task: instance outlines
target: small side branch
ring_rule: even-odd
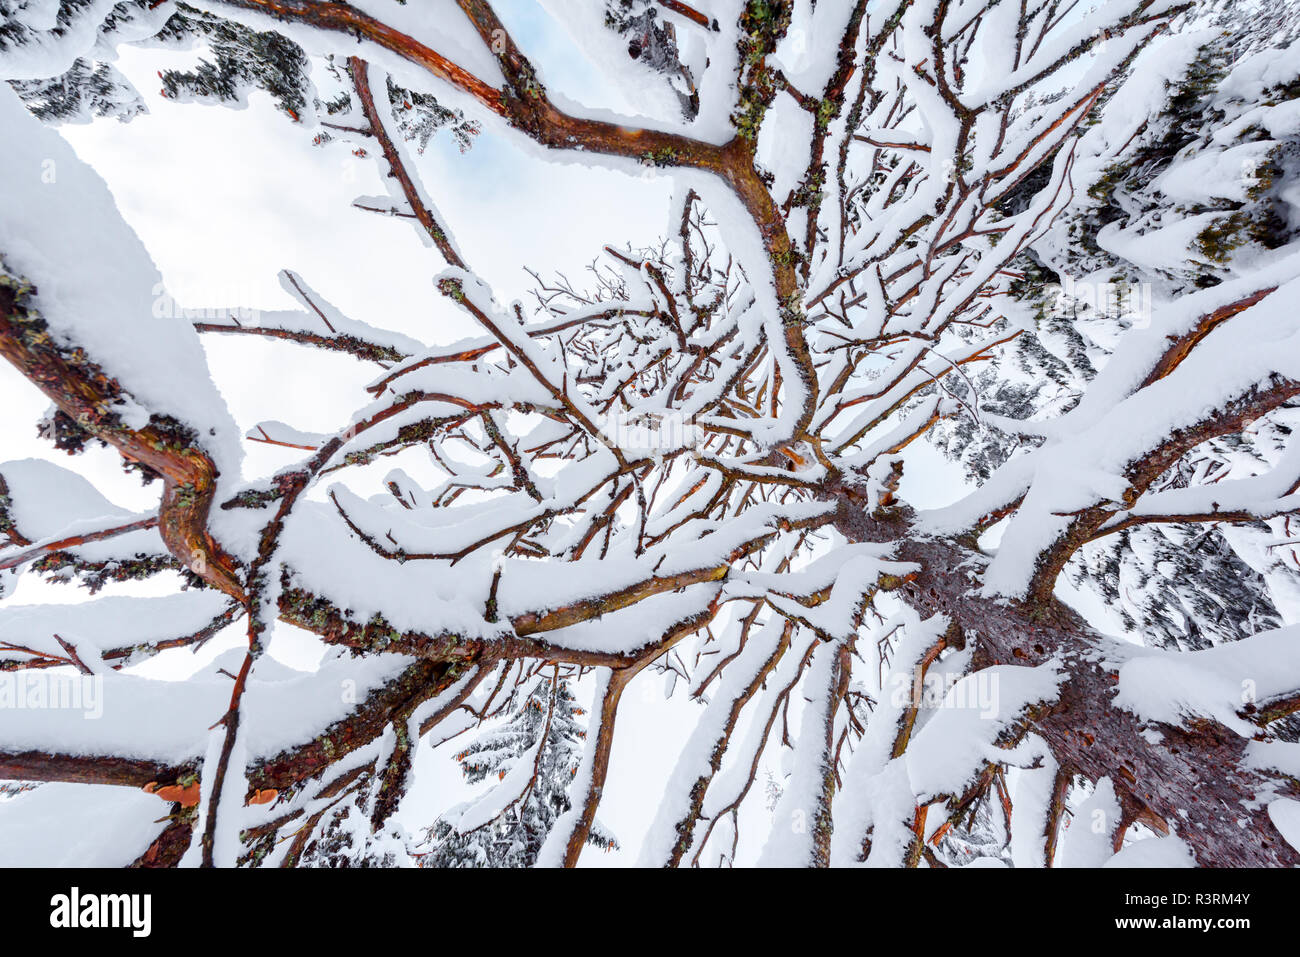
[[[434,243],[449,265],[463,269],[469,268],[452,244],[446,231],[423,201],[418,188],[387,128],[373,95],[369,80],[369,67],[364,59],[353,55],[348,62],[356,91],[370,128],[380,145],[391,174],[397,181],[415,218]]]

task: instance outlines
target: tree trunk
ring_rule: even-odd
[[[1276,830],[1267,811],[1269,788],[1279,781],[1244,766],[1247,739],[1217,722],[1201,717],[1182,727],[1148,721],[1110,703],[1117,690],[1118,672],[1105,664],[1121,643],[1094,630],[1075,612],[1055,598],[1017,602],[982,597],[967,570],[980,567],[984,560],[978,551],[959,542],[921,538],[908,531],[910,512],[901,508],[875,518],[844,495],[835,522],[837,529],[853,542],[902,540],[896,559],[920,565],[919,574],[894,594],[925,615],[946,614],[973,648],[972,671],[995,665],[1036,666],[1056,659],[1065,675],[1058,700],[1028,720],[1026,730],[1042,738],[1062,768],[1093,781],[1109,776],[1125,810],[1120,832],[1136,820],[1158,831],[1172,830],[1188,845],[1200,865],[1218,867],[1300,866],[1300,853]],[[1292,781],[1270,793],[1279,796],[1300,791]]]

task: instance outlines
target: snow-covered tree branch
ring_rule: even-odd
[[[160,492],[154,510],[123,509],[74,467],[34,459],[0,463],[0,597],[35,577],[112,593],[72,604],[0,605],[0,679],[43,676],[96,681],[99,721],[40,706],[0,719],[0,779],[142,789],[167,812],[132,858],[141,865],[575,866],[593,848],[634,850],[641,865],[961,866],[978,857],[1028,866],[1122,863],[1291,866],[1300,862],[1300,562],[1298,558],[1300,361],[1300,21],[1234,1],[908,0],[540,0],[636,115],[583,105],[547,85],[554,71],[506,4],[299,0],[0,0],[0,355],[52,404],[39,433],[67,453],[106,448]],[[61,123],[141,115],[145,100],[114,62],[131,46],[187,52],[190,68],[159,71],[165,99],[241,105],[264,93],[314,154],[371,163],[389,192],[342,206],[385,217],[393,246],[421,249],[430,281],[412,312],[476,330],[461,338],[422,318],[419,336],[348,316],[310,270],[270,264],[296,309],[178,315],[151,257],[100,178],[56,131]],[[512,300],[493,285],[501,266],[472,251],[423,152],[431,136],[453,137],[471,168],[485,132],[535,161],[665,180],[673,190],[665,232],[624,248],[592,235],[588,286],[531,262],[532,298]],[[204,343],[281,349],[284,363],[347,362],[372,376],[364,387],[322,373],[315,387],[353,410],[325,432],[278,419],[239,423]],[[692,715],[670,773],[637,781],[655,803],[639,847],[598,815],[620,755],[620,715],[671,705]],[[446,747],[475,793],[469,802],[421,803],[419,750]],[[318,668],[292,672],[266,651],[283,630],[320,649]],[[230,649],[196,672],[178,664],[219,635]],[[284,467],[258,471],[245,456],[254,445],[283,454]],[[668,700],[636,699],[655,674]]]

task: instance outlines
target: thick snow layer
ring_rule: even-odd
[[[749,785],[749,774],[760,758],[766,744],[762,717],[749,723],[738,746],[733,745],[719,773],[706,793],[702,816],[704,820],[714,820],[739,799]],[[790,648],[768,680],[764,692],[752,706],[755,716],[770,715],[779,704],[784,690],[797,680],[798,670],[811,648],[818,640],[810,629],[796,629]],[[696,828],[692,847],[684,859],[691,860],[702,850],[703,834],[708,828],[702,823]],[[661,824],[658,819],[647,836],[648,841],[662,835]]]
[[[1237,714],[1247,704],[1261,703],[1300,687],[1300,626],[1291,626],[1201,651],[1182,653],[1145,649],[1120,666],[1118,688],[1114,704],[1147,719],[1177,725],[1189,717],[1210,717],[1250,739],[1259,728]]]
[[[0,463],[0,473],[9,489],[9,512],[17,530],[35,545],[131,523],[149,517],[122,508],[109,501],[85,477],[44,460],[27,459]],[[156,528],[149,528],[65,549],[82,560],[94,562],[139,555],[166,556],[168,552]],[[0,559],[9,553],[22,553],[24,548],[0,549]]]
[[[901,626],[904,632],[893,652],[888,673],[882,681],[882,689],[902,689],[902,693],[881,693],[867,725],[867,730],[849,762],[843,788],[838,793],[834,803],[835,828],[832,834],[832,864],[849,865],[856,861],[868,836],[872,843],[868,864],[897,865],[912,835],[907,824],[917,805],[908,777],[906,759],[892,759],[892,749],[907,707],[911,707],[915,673],[930,646],[945,632],[950,620],[941,614],[922,621],[914,611],[905,607],[897,616],[880,624],[862,645],[868,648]]]
[[[773,814],[772,831],[758,861],[759,866],[770,867],[809,866],[812,862],[818,822],[813,817],[820,805],[830,761],[827,727],[832,716],[831,703],[833,684],[838,678],[836,662],[842,641],[820,643],[815,652],[803,684],[806,702],[798,735],[800,746],[795,751],[792,772]]]
[[[120,215],[107,185],[60,136],[31,116],[7,84],[0,91],[0,124],[7,132],[6,148],[0,152],[0,248],[9,269],[38,286],[36,304],[57,341],[80,346],[138,402],[151,412],[172,415],[195,430],[202,445],[228,480],[239,477],[241,454],[238,430],[209,374],[205,354],[190,322],[154,315],[163,288],[160,275],[143,244]]]
[[[229,598],[212,590],[191,590],[172,595],[149,598],[116,596],[100,598],[81,603],[36,605],[0,605],[0,644],[8,643],[59,656],[67,654],[54,635],[75,645],[84,660],[88,648],[100,652],[195,634],[229,606]],[[0,651],[0,659],[28,660],[28,656],[17,652]]]
[[[0,473],[9,489],[9,511],[18,531],[29,539],[35,540],[61,534],[73,523],[91,520],[103,520],[105,524],[129,521],[133,516],[129,511],[110,502],[89,480],[74,472],[42,459],[23,459],[0,463]]]
[[[1185,161],[1173,165],[1157,179],[1155,185],[1170,198],[1182,202],[1205,202],[1211,199],[1220,198],[1244,202],[1247,198],[1248,179],[1241,174],[1244,168],[1264,162],[1268,153],[1277,145],[1270,141],[1245,143],[1230,149],[1190,155]],[[1153,237],[1149,245],[1156,246],[1161,242]],[[1200,222],[1194,216],[1189,222]]]
[[[759,164],[775,176],[769,191],[776,197],[783,198],[798,185],[806,170],[809,157],[809,146],[813,138],[813,116],[790,96],[782,95],[775,99],[759,133],[757,157]]]
[[[88,677],[22,673],[7,676],[16,701],[35,703],[31,682],[79,681],[80,699],[68,694],[61,700],[70,707],[32,707],[17,709],[22,721],[7,720],[0,730],[0,751],[44,750],[75,755],[111,754],[175,764],[199,758],[206,751],[211,726],[228,710],[232,683],[216,669],[237,667],[243,652],[230,652],[186,682],[156,680],[114,672]],[[346,716],[358,703],[410,665],[413,659],[397,655],[382,655],[367,659],[340,659],[326,663],[317,673],[298,673],[263,658],[254,669],[243,698],[242,740],[251,758],[273,755],[290,746],[313,739],[323,729]]]
[[[349,609],[357,620],[366,621],[380,612],[392,626],[404,630],[421,630],[428,634],[455,633],[469,638],[495,636],[500,630],[484,621],[490,575],[478,568],[475,575],[461,565],[451,568],[447,562],[410,561],[402,563],[381,557],[348,531],[329,504],[303,501],[290,518],[281,537],[280,559],[295,572],[295,581],[312,592],[329,596],[338,606]]]
[[[1112,855],[1112,837],[1121,817],[1121,809],[1112,781],[1107,777],[1098,781],[1092,794],[1075,809],[1060,839],[1059,867],[1093,868],[1102,866]]]
[[[1266,742],[1252,741],[1247,746],[1245,765],[1259,769],[1268,770],[1275,769],[1294,777],[1300,777],[1300,744],[1281,741],[1270,741]]]
[[[793,5],[790,24],[772,59],[794,86],[812,97],[820,96],[836,66],[836,59],[825,51],[835,49],[849,24],[857,0],[823,0],[816,2],[798,0]]]
[[[683,621],[704,616],[718,596],[719,588],[715,585],[704,584],[672,592],[651,596],[629,607],[547,633],[542,636],[549,644],[571,650],[627,654],[649,647],[661,641],[673,626]]]
[[[1013,769],[1008,775],[1008,783],[1013,787],[1010,849],[1014,867],[1042,868],[1046,866],[1045,836],[1051,798],[1058,768],[1056,760],[1049,755],[1044,760],[1042,767],[1030,769]]]
[[[1280,798],[1271,802],[1268,807],[1269,816],[1274,825],[1287,841],[1296,849],[1300,850],[1300,801],[1286,798]]]
[[[170,806],[157,797],[130,788],[77,784],[49,783],[0,803],[0,867],[124,867],[132,863],[166,826],[162,819]]]
[[[994,744],[1003,731],[1014,724],[1025,708],[1038,703],[1054,701],[1063,676],[1051,663],[1038,667],[994,666],[962,678],[950,688],[934,714],[916,735],[906,754],[908,775],[916,794],[923,796],[959,793],[983,763],[1006,761],[1014,755]],[[1027,751],[1038,747],[1031,739],[1021,746]],[[992,707],[982,706],[980,702],[992,702]],[[985,688],[976,690],[982,682]]]
[[[1108,868],[1191,868],[1196,866],[1195,858],[1186,843],[1176,836],[1171,835],[1164,837],[1147,838],[1130,844],[1109,858],[1102,866]]]

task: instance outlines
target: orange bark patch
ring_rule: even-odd
[[[183,807],[196,806],[199,802],[200,788],[197,781],[187,786],[175,785],[159,786],[157,782],[150,782],[142,788],[145,792],[159,797],[166,801],[178,803]]]

